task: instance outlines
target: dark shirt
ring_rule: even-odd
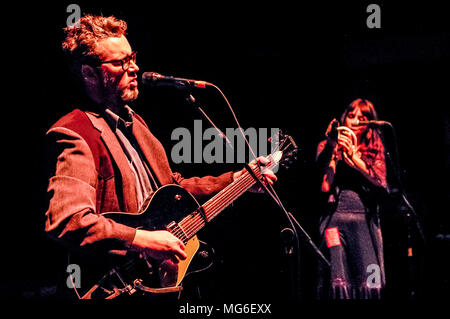
[[[108,108],[105,111],[105,118],[108,124],[117,137],[120,144],[129,161],[130,167],[136,178],[137,185],[136,192],[138,203],[139,211],[144,211],[153,192],[158,188],[157,184],[145,160],[141,150],[132,133],[132,128],[134,115],[134,111],[126,105],[124,111],[120,116],[116,114]]]

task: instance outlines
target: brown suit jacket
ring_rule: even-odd
[[[49,236],[72,248],[95,252],[107,252],[117,254],[124,254],[130,246],[135,236],[136,229],[118,223],[101,215],[106,212],[117,212],[138,213],[136,190],[136,181],[121,146],[115,135],[101,115],[95,113],[76,110],[63,117],[47,131],[48,143],[53,154],[49,159],[55,161],[50,167],[54,171],[50,174],[48,191],[50,196],[49,208],[46,213],[45,229]],[[161,185],[177,183],[197,197],[213,195],[218,192],[231,182],[233,173],[229,172],[217,177],[210,176],[185,179],[179,174],[172,172],[163,146],[152,134],[143,120],[136,114],[133,123],[133,132],[143,153]]]

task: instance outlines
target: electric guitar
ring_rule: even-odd
[[[203,265],[196,269],[191,265],[197,257],[201,243],[196,234],[226,208],[256,183],[254,176],[262,181],[263,175],[259,167],[254,167],[251,173],[247,171],[217,194],[202,205],[187,191],[178,185],[166,185],[158,189],[153,195],[146,210],[139,214],[115,213],[106,213],[102,215],[128,226],[149,231],[158,230],[167,230],[181,240],[185,245],[186,259],[176,264],[169,261],[157,261],[145,255],[145,253],[116,257],[111,260],[99,260],[94,257],[81,259],[73,254],[69,255],[69,264],[75,264],[80,265],[82,281],[70,275],[66,282],[71,285],[79,299],[110,299],[123,295],[130,295],[136,293],[162,293],[179,292],[182,288],[181,284],[186,275],[192,272],[198,272],[207,268],[212,264],[199,260]],[[296,158],[298,148],[291,136],[283,135],[280,131],[277,149],[267,157],[271,162],[265,166],[272,170],[278,165],[286,167]],[[201,255],[208,255],[212,252],[210,248],[202,248]]]

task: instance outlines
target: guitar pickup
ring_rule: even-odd
[[[175,221],[173,221],[166,226],[166,230],[170,232],[177,226],[177,222],[176,224]]]

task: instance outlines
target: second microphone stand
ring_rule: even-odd
[[[409,299],[415,299],[417,291],[414,283],[417,278],[413,259],[416,258],[416,253],[414,245],[415,242],[413,233],[417,233],[420,240],[424,245],[426,242],[424,232],[418,216],[414,208],[411,204],[407,197],[405,188],[403,186],[401,170],[399,162],[399,153],[397,136],[394,127],[391,123],[386,122],[386,125],[390,127],[393,141],[394,160],[391,155],[391,152],[387,151],[386,155],[393,170],[395,181],[398,187],[398,191],[401,196],[401,200],[405,206],[397,208],[404,216],[406,225],[407,247],[406,253],[408,266],[408,281],[409,285],[408,290]],[[383,144],[386,145],[384,135],[380,134]],[[392,195],[390,190],[389,193]]]

